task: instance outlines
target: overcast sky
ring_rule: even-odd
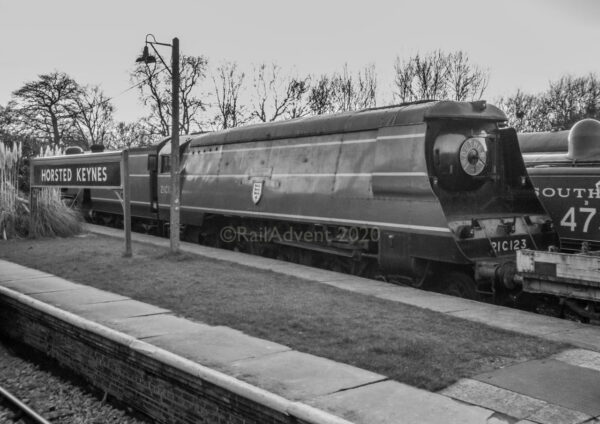
[[[316,74],[340,70],[346,62],[352,71],[374,62],[379,77],[379,91],[390,92],[394,59],[398,56],[405,58],[439,49],[449,52],[463,50],[474,64],[489,70],[491,76],[486,96],[489,101],[520,89],[533,93],[543,91],[549,82],[565,74],[584,75],[591,72],[600,74],[600,0],[372,0],[364,1],[344,0],[244,0],[198,1],[114,0],[0,0],[0,105],[6,105],[15,89],[43,73],[63,70],[81,84],[100,84],[107,96],[114,97],[117,119],[131,121],[145,114],[134,90],[120,94],[130,86],[129,73],[141,51],[147,33],[153,33],[159,41],[170,42],[173,37],[179,37],[182,52],[189,55],[205,55],[213,65],[225,60],[236,61],[245,69],[263,61],[274,62],[285,68],[295,67],[299,72]],[[164,57],[171,57],[169,48],[160,48]]]

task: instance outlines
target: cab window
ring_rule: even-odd
[[[161,173],[165,173],[170,172],[171,168],[170,157],[170,155],[161,155],[161,167],[160,171]]]

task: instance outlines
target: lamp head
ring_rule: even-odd
[[[146,45],[143,50],[142,56],[141,56],[136,59],[136,63],[144,63],[148,64],[152,63],[156,63],[156,58],[152,55],[149,54],[148,46]]]

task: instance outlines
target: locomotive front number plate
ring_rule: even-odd
[[[528,248],[528,241],[526,237],[518,236],[520,237],[491,238],[491,243],[493,248],[496,253],[509,253],[514,252],[518,250]]]

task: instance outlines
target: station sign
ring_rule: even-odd
[[[34,206],[33,198],[36,194],[37,189],[48,187],[83,189],[98,188],[115,190],[121,202],[123,209],[125,240],[125,257],[131,257],[131,217],[129,171],[129,150],[122,151],[42,157],[32,159],[30,166],[30,178],[31,194],[30,205]]]
[[[108,152],[106,153],[97,153],[35,158],[31,163],[31,187],[89,188],[100,188],[115,189],[122,188],[122,152]]]

